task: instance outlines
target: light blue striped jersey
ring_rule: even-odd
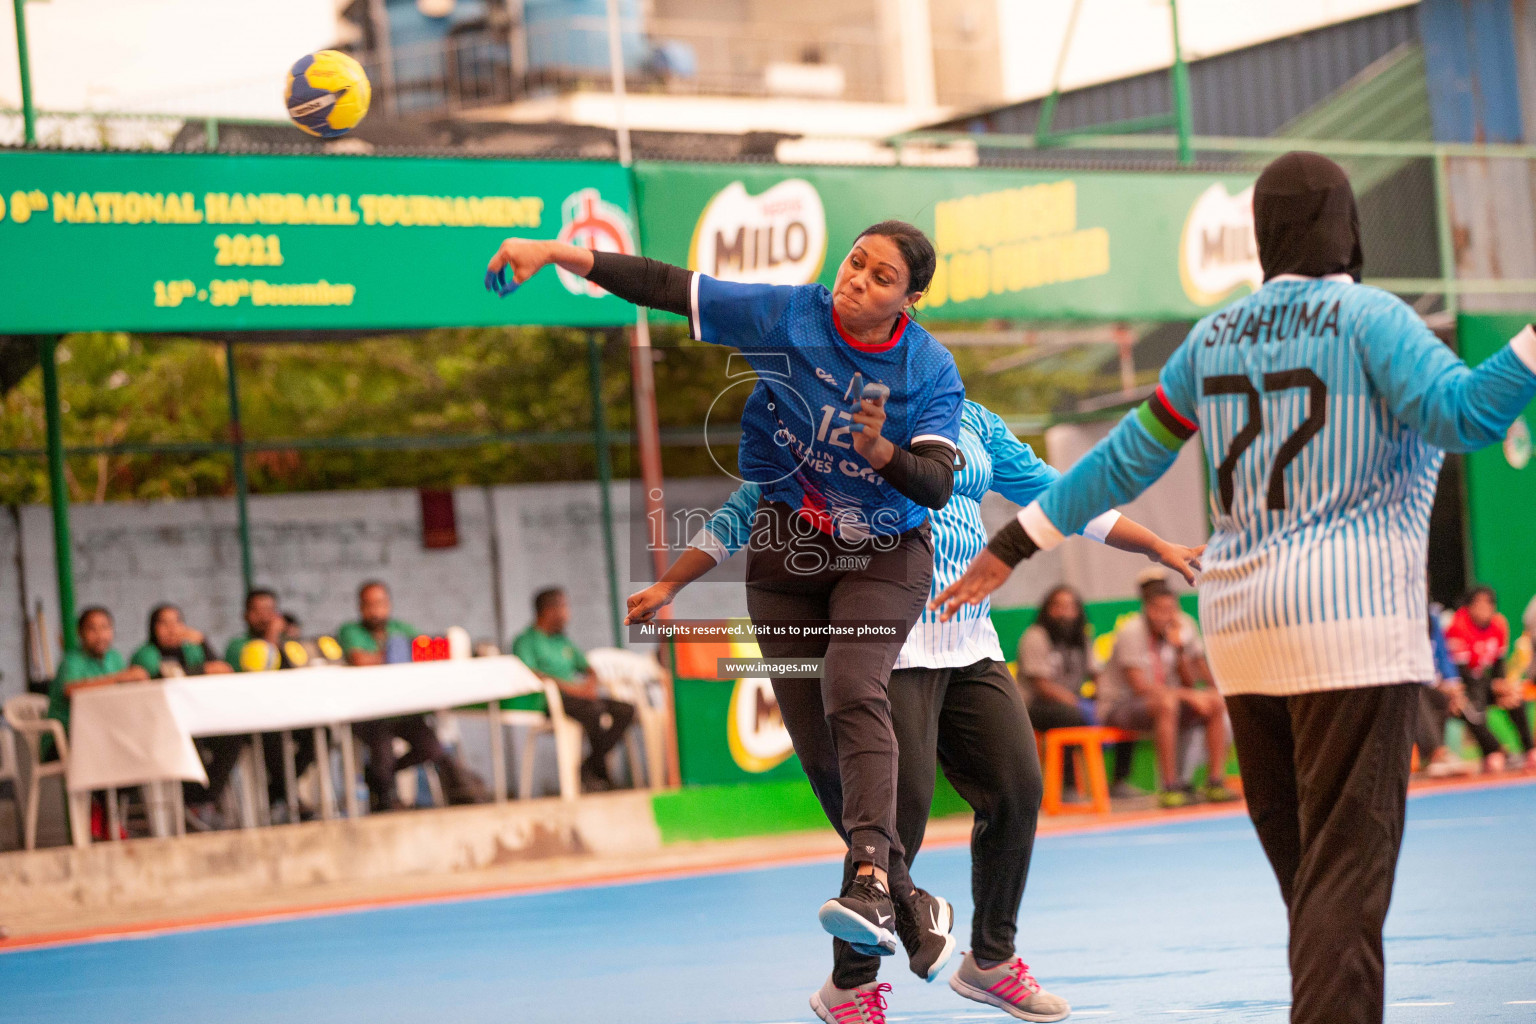
[[[1028,504],[1061,475],[1042,460],[1010,431],[999,415],[968,399],[962,409],[959,447],[965,465],[957,471],[951,499],[931,517],[934,563],[930,597],[958,579],[972,560],[985,548],[988,539],[981,515],[981,499],[990,489],[1019,504]],[[991,621],[989,601],[963,608],[951,621],[939,623],[937,613],[925,609],[909,636],[895,664],[895,669],[963,667],[985,659],[1004,661],[998,637]],[[745,484],[731,495],[690,543],[721,562],[749,542],[753,517],[761,492],[754,484]],[[1118,513],[1098,518],[1083,532],[1101,541],[1118,518]]]
[[[1201,619],[1216,680],[1223,692],[1283,694],[1433,679],[1426,619],[1426,554],[1429,516],[1444,450],[1468,451],[1496,442],[1536,393],[1536,334],[1529,329],[1474,371],[1458,360],[1407,305],[1388,293],[1343,279],[1282,278],[1228,308],[1200,321],[1163,369],[1157,394],[1130,415],[1019,518],[1033,539],[1047,548],[1093,514],[1138,495],[1171,465],[1180,444],[1198,429],[1204,439],[1213,528],[1199,585]]]

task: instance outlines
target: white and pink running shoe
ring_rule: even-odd
[[[1065,1000],[1042,989],[1025,964],[1017,956],[993,968],[983,969],[977,965],[972,953],[967,952],[948,983],[960,996],[999,1008],[1018,1019],[1033,1022],[1054,1022],[1064,1020],[1070,1013],[1070,1006]]]
[[[821,989],[810,997],[810,1005],[819,1018],[828,1024],[886,1024],[887,1003],[884,996],[893,987],[888,983],[872,982],[851,990],[836,988],[830,976]]]

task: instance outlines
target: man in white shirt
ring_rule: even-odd
[[[1178,746],[1181,727],[1203,726],[1207,740],[1208,776],[1202,795],[1208,800],[1219,802],[1236,799],[1224,783],[1228,746],[1225,706],[1220,694],[1210,686],[1210,676],[1196,623],[1182,610],[1166,578],[1154,573],[1141,584],[1142,613],[1117,629],[1113,652],[1101,676],[1099,719],[1106,726],[1137,732],[1151,732],[1156,749],[1160,779],[1159,804],[1168,809],[1189,803],[1190,795],[1178,786]]]

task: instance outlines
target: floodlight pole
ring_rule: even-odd
[[[646,308],[637,307],[631,354],[633,385],[634,426],[637,442],[653,572],[658,580],[666,569],[668,551],[662,465],[654,380],[654,365]],[[610,66],[618,156],[621,166],[627,169],[633,164],[632,144],[626,113],[626,87],[618,0],[607,0],[607,22]],[[664,608],[661,617],[668,616]]]
[[[238,534],[244,590],[248,594],[253,587],[252,545],[248,511],[248,482],[246,472],[246,449],[241,418],[234,343],[225,340],[226,371],[230,424],[230,446],[233,464],[236,495]]]
[[[1187,166],[1193,162],[1191,138],[1193,131],[1188,69],[1183,57],[1180,36],[1177,0],[1169,0],[1173,40],[1172,88],[1175,111],[1175,121],[1178,143],[1178,162]]]
[[[24,6],[25,0],[13,0],[20,83],[24,125],[24,142],[27,147],[36,146],[36,117],[33,102]],[[65,628],[66,635],[70,633],[70,628]]]
[[[39,337],[39,354],[43,380],[49,484],[53,523],[56,571],[61,631],[65,650],[78,648],[79,644],[75,623],[75,601],[71,547],[69,498],[65,474],[64,447],[62,438],[61,405],[57,372],[57,335],[44,335]]]
[[[597,331],[588,331],[587,338],[589,378],[591,392],[593,439],[596,452],[596,466],[600,489],[600,504],[613,641],[615,646],[623,647],[623,616],[621,609],[611,496],[612,476],[610,443],[603,392],[602,348]]]
[[[1036,143],[1044,146],[1051,135],[1055,109],[1060,98],[1061,86],[1065,65],[1075,33],[1076,27],[1083,0],[1073,0],[1062,42],[1059,49],[1051,83],[1051,90],[1042,103],[1038,118],[1036,130]]]
[[[623,57],[619,4],[617,0],[606,0],[608,48],[619,164],[627,168],[632,164],[631,140],[625,110],[627,95]]]

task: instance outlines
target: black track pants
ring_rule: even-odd
[[[857,859],[885,869],[902,855],[896,833],[897,747],[886,690],[892,667],[928,596],[933,550],[927,524],[894,537],[848,542],[790,524],[795,514],[786,504],[765,502],[759,504],[749,550],[746,583],[748,606],[754,625],[887,623],[896,626],[890,639],[771,636],[759,632],[759,649],[768,658],[825,658],[822,679],[774,679],[774,686],[784,721],[814,789],[825,804],[833,798],[842,809],[840,829]],[[837,772],[826,766],[829,751]]]
[[[1240,694],[1226,698],[1249,811],[1289,912],[1293,1024],[1381,1024],[1384,1010],[1383,923],[1389,907],[1403,832],[1412,747],[1422,684],[1406,683],[1277,697]]]

